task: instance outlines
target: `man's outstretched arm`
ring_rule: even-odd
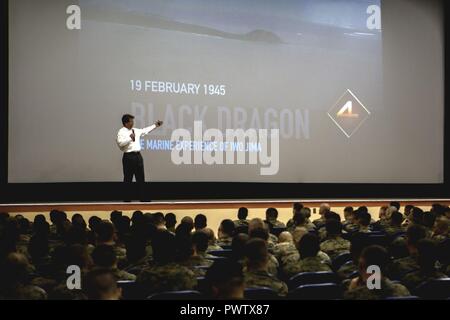
[[[142,135],[146,135],[150,133],[152,131],[161,126],[163,123],[163,122],[159,120],[152,125],[148,127],[142,129]]]

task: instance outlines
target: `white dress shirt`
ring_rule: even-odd
[[[123,127],[118,131],[117,138],[116,142],[122,152],[126,153],[133,152],[140,152],[141,148],[140,137],[148,134],[152,131],[158,127],[155,124],[153,125],[142,129],[136,128],[129,129],[125,127]],[[134,143],[130,136],[133,132],[134,129],[135,139]]]

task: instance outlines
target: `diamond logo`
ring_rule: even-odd
[[[371,114],[370,112],[362,103],[351,90],[347,89],[345,93],[341,96],[333,107],[329,110],[328,115],[331,119],[345,135],[348,139],[356,133],[356,132],[369,117]]]

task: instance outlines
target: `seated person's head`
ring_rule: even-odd
[[[233,221],[229,219],[226,219],[222,221],[219,227],[219,236],[220,238],[229,237],[233,237],[235,228],[235,225]]]
[[[147,256],[146,247],[146,239],[137,235],[133,235],[125,242],[126,250],[126,256],[128,261],[133,263],[138,261],[142,259]]]
[[[205,232],[201,231],[197,231],[193,233],[192,238],[192,244],[195,252],[199,254],[204,254],[207,250],[209,241],[208,236]]]
[[[423,222],[423,217],[424,213],[423,210],[417,207],[413,207],[411,210],[411,215],[410,213],[411,218],[410,220],[415,224],[422,224]]]
[[[306,222],[306,216],[300,211],[294,214],[293,220],[295,225],[297,226],[301,226],[305,224]]]
[[[438,248],[435,242],[429,239],[422,239],[417,243],[418,257],[418,261],[420,268],[422,271],[431,273],[435,271],[435,266],[439,256]]]
[[[311,233],[306,233],[308,234],[303,235],[298,244],[298,250],[300,254],[301,259],[304,259],[310,257],[316,257],[320,249],[320,243],[319,238],[315,235]]]
[[[303,207],[300,211],[308,220],[311,216],[311,209],[308,207]]]
[[[49,245],[48,236],[44,236],[37,234],[35,234],[30,240],[29,244],[28,245],[28,253],[31,258],[33,263],[36,263],[40,261],[49,255]]]
[[[14,289],[15,286],[19,284],[28,284],[30,273],[29,275],[30,266],[29,262],[26,256],[20,253],[13,252],[7,255],[6,259],[4,260],[0,266],[2,270],[0,274],[0,283],[2,291],[6,289]]]
[[[331,209],[330,205],[327,203],[322,203],[319,208],[319,213],[322,218],[324,217],[326,213],[330,211]]]
[[[258,218],[252,218],[249,223],[248,229],[249,235],[252,230],[252,229],[263,228],[268,229],[268,226],[262,219]]]
[[[245,255],[247,259],[247,266],[248,270],[264,270],[267,266],[268,261],[269,257],[266,241],[258,238],[252,238],[246,243],[245,250]]]
[[[96,227],[97,239],[99,243],[103,243],[110,242],[114,241],[114,234],[115,232],[114,227],[112,223],[105,221],[100,222]]]
[[[434,231],[434,234],[441,235],[448,235],[449,231],[449,221],[447,218],[443,217],[441,218],[436,220],[433,231]]]
[[[341,222],[334,219],[330,219],[326,222],[325,229],[326,227],[327,236],[332,237],[336,237],[341,235],[342,231],[342,226]]]
[[[97,227],[102,221],[99,217],[95,216],[91,216],[88,220],[89,229],[95,232]]]
[[[117,265],[117,257],[113,247],[109,245],[99,245],[93,250],[92,254],[92,258],[95,265],[95,266],[105,268],[115,268]]]
[[[418,242],[426,237],[426,231],[424,227],[420,225],[415,224],[410,226],[409,226],[406,232],[406,236],[408,248],[410,251],[410,253],[414,253],[416,250]]]
[[[400,227],[402,225],[403,221],[403,216],[400,212],[396,211],[394,212],[393,212],[390,219],[391,219],[391,225],[396,227]]]
[[[86,276],[84,288],[85,288],[85,292],[89,300],[117,300],[121,298],[122,291],[117,285],[116,279],[114,275],[110,269],[103,269],[99,268],[91,271]]]
[[[395,211],[399,211],[401,206],[400,203],[401,202],[393,201],[391,203],[390,201],[389,207],[393,207],[397,210]]]
[[[191,231],[194,229],[194,222],[192,218],[188,216],[186,216],[182,218],[181,223],[182,224],[187,226],[190,232]]]
[[[248,209],[246,207],[242,207],[238,209],[238,218],[239,220],[243,220],[247,219],[248,213]]]
[[[360,276],[364,282],[368,279],[372,274],[367,272],[370,266],[375,266],[379,267],[381,272],[381,276],[383,275],[389,262],[389,256],[385,248],[378,246],[374,245],[366,248],[362,251],[359,261],[359,270]]]
[[[120,211],[115,210],[111,212],[110,216],[110,220],[115,226],[117,223],[118,219],[122,216],[122,212]]]
[[[368,227],[370,225],[371,221],[371,217],[370,213],[366,212],[360,212],[358,215],[358,221],[360,226],[364,227]]]
[[[166,228],[171,228],[175,227],[175,226],[177,222],[175,214],[171,213],[167,213],[164,218],[165,220]]]
[[[207,270],[205,280],[208,286],[209,295],[213,298],[223,300],[240,299],[244,299],[244,290],[245,286],[243,273],[241,264],[232,260],[228,259],[224,260],[215,261],[213,265]]]
[[[86,229],[82,227],[80,227],[76,225],[71,225],[73,226],[70,226],[66,233],[64,235],[64,240],[65,244],[69,246],[74,244],[87,245],[88,241],[88,235]]]
[[[428,228],[432,229],[436,220],[436,216],[435,214],[431,212],[426,212],[428,213],[424,213],[422,221],[423,221],[423,225]]]
[[[294,214],[302,209],[304,206],[303,204],[299,202],[295,202],[294,204],[293,202],[293,212]]]
[[[291,233],[287,231],[283,231],[285,232],[281,232],[278,238],[278,242],[281,243],[293,243],[293,237]]]
[[[353,207],[349,206],[348,206],[344,208],[344,214],[345,220],[350,220],[352,219]]]
[[[269,221],[276,220],[278,217],[278,213],[277,209],[273,208],[268,208],[266,211],[266,220]]]
[[[171,233],[169,231],[159,230],[154,235],[152,240],[153,258],[156,263],[162,265],[174,262],[176,257],[177,250],[177,246],[175,236]]]
[[[215,243],[216,239],[215,235],[213,230],[209,228],[205,228],[201,231],[204,232],[208,237],[208,241],[209,245],[213,245]]]
[[[153,225],[157,228],[161,228],[164,229],[165,227],[166,221],[165,223],[164,215],[160,212],[156,212],[158,213],[154,213],[152,216]]]
[[[248,241],[250,238],[247,234],[243,234],[241,233],[234,236],[232,242],[231,249],[232,247],[232,256],[234,260],[238,261],[244,258],[245,256],[245,246]]]
[[[364,234],[359,234],[357,233],[352,237],[350,249],[350,253],[352,257],[352,259],[355,265],[359,265],[359,259],[362,252],[367,246],[367,239]]]
[[[269,238],[269,233],[267,229],[265,228],[255,228],[257,229],[252,229],[249,233],[249,235],[250,239],[257,238],[262,239],[262,240],[267,242]]]
[[[207,218],[206,216],[202,214],[199,214],[195,216],[194,224],[195,230],[199,230],[203,229],[207,227]]]

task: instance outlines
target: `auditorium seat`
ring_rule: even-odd
[[[197,277],[197,285],[196,289],[200,292],[204,292],[203,293],[207,291],[206,282],[206,281],[205,277]]]
[[[332,262],[332,267],[334,271],[336,271],[343,265],[349,261],[353,260],[350,253],[343,253],[334,258]]]
[[[130,280],[118,280],[117,283],[118,287],[122,289],[122,299],[127,300],[135,300],[144,299],[146,295],[145,292],[140,285],[134,281]]]
[[[335,273],[324,271],[319,272],[308,272],[300,273],[290,278],[288,282],[288,286],[290,289],[294,289],[300,286],[305,285],[313,284],[332,283],[339,283],[338,279]]]
[[[414,290],[415,294],[421,298],[426,299],[446,299],[450,297],[450,278],[444,278],[442,279],[437,279],[431,280],[420,285]]]
[[[168,292],[158,293],[152,295],[147,298],[149,300],[199,300],[203,297],[199,291],[190,290],[186,290],[184,291],[172,291]]]
[[[232,250],[230,249],[226,249],[228,250],[217,250],[209,251],[208,253],[213,256],[217,257],[230,258],[232,254]]]
[[[278,296],[276,292],[270,288],[262,287],[259,287],[255,288],[246,288],[244,292],[244,295],[245,299],[256,300],[273,300],[278,298]]]
[[[386,247],[388,244],[388,237],[385,235],[378,234],[372,235],[373,234],[368,234],[367,239],[367,245],[380,245],[378,246]]]
[[[343,298],[343,291],[340,285],[333,283],[324,283],[320,284],[303,285],[293,290],[288,293],[288,299],[295,300],[337,300]]]
[[[421,299],[417,296],[402,296],[398,297],[389,297],[384,300],[390,300],[394,301],[403,300],[407,301],[410,300],[417,300]]]

